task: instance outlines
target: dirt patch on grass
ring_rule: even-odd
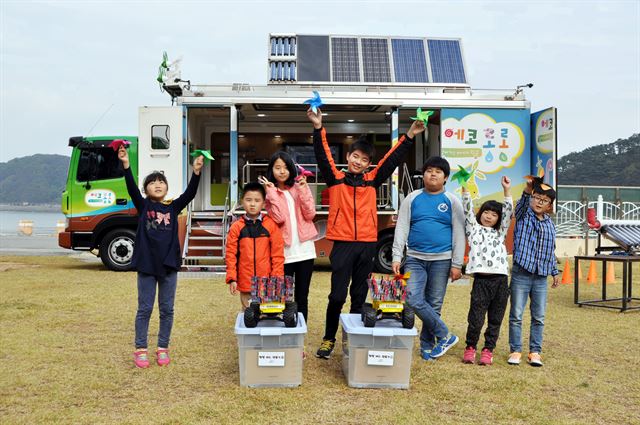
[[[0,272],[5,272],[10,270],[14,270],[26,268],[32,268],[39,267],[38,265],[30,264],[19,263],[5,262],[0,262]]]

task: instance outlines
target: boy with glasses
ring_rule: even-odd
[[[542,182],[540,178],[532,178],[527,184],[515,208],[515,219],[513,261],[510,292],[511,302],[509,321],[509,334],[510,354],[507,362],[512,365],[520,364],[522,347],[521,334],[523,312],[529,297],[531,315],[530,336],[528,362],[530,365],[539,367],[543,365],[541,355],[547,292],[547,276],[553,276],[553,289],[559,285],[559,278],[555,253],[555,226],[548,214],[557,195],[552,187]]]

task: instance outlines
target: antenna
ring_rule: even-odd
[[[112,103],[104,112],[98,119],[87,133],[88,136],[90,136],[92,131],[93,131],[96,126],[115,104]]]

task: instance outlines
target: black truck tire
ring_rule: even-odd
[[[414,327],[415,321],[415,313],[413,309],[406,304],[404,304],[402,314],[402,322],[403,328],[407,329],[411,329]]]
[[[375,327],[376,322],[377,318],[377,311],[368,303],[363,306],[361,317],[362,321],[365,327]]]
[[[374,259],[374,263],[375,269],[378,273],[389,274],[393,274],[392,267],[392,249],[394,237],[394,233],[386,233],[379,237],[376,247],[376,253]]]
[[[255,328],[258,323],[260,315],[260,308],[258,303],[251,303],[249,307],[245,309],[244,314],[244,323],[246,328]]]
[[[130,229],[116,229],[107,233],[102,239],[100,243],[99,254],[104,265],[109,269],[115,271],[128,271],[132,269],[132,260],[135,243],[135,232]]]
[[[292,328],[296,327],[298,322],[298,318],[297,303],[293,302],[286,302],[284,311],[283,312],[283,321],[286,328]]]

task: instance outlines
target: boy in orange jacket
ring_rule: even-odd
[[[243,312],[251,303],[251,277],[256,276],[262,277],[277,276],[284,276],[284,242],[278,225],[267,215],[262,213],[266,199],[264,187],[256,182],[250,182],[243,187],[242,202],[245,213],[243,217],[232,224],[227,237],[225,262],[227,271],[226,282],[232,295],[239,294]]]
[[[331,280],[331,288],[326,314],[325,334],[321,345],[317,352],[316,357],[328,359],[334,348],[340,313],[346,300],[348,288],[351,296],[350,313],[360,314],[368,293],[367,278],[373,269],[377,240],[377,190],[391,175],[409,150],[414,140],[415,135],[421,133],[425,128],[422,121],[415,121],[406,135],[402,135],[397,144],[393,146],[371,171],[366,172],[374,157],[374,147],[364,140],[359,140],[352,144],[346,156],[347,170],[338,170],[334,162],[322,123],[322,114],[319,108],[315,114],[310,108],[306,114],[314,127],[313,140],[315,154],[319,169],[327,184],[331,199],[328,218],[326,238],[334,242],[330,257],[332,271]]]

